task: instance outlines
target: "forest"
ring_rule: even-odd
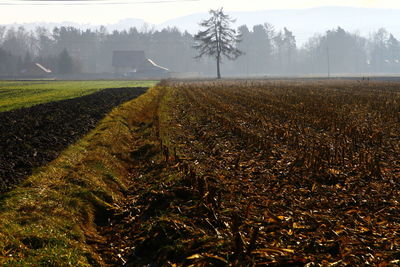
[[[114,50],[144,50],[148,58],[176,73],[191,73],[197,76],[213,76],[215,72],[215,61],[211,58],[195,59],[196,51],[194,47],[194,35],[188,32],[182,32],[176,28],[167,28],[159,30],[144,27],[141,31],[136,28],[109,32],[103,25],[97,29],[88,29],[84,30],[73,27],[56,27],[51,30],[44,27],[38,27],[34,30],[28,30],[21,26],[17,28],[4,25],[0,27],[0,76],[20,75],[25,66],[33,62],[38,63],[58,74],[89,73],[113,73],[112,54]],[[396,37],[383,28],[364,37],[357,33],[347,31],[340,27],[316,35],[300,46],[296,41],[295,33],[286,28],[281,30],[268,23],[250,28],[244,24],[237,29],[242,41],[236,45],[244,54],[235,61],[223,61],[223,75],[239,77],[308,75],[387,74],[400,72],[400,42]]]

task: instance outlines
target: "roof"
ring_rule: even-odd
[[[141,65],[139,69],[142,71],[153,71],[155,70],[160,71],[164,71],[168,72],[170,70],[157,64],[152,60],[150,59],[146,59],[146,61]]]
[[[51,70],[46,68],[42,65],[38,63],[35,63],[35,65],[46,73],[52,73],[52,71]]]
[[[153,66],[160,69],[167,71],[169,71],[169,69],[161,66],[157,64],[152,60],[151,59],[147,59],[148,62]]]
[[[20,71],[21,74],[26,75],[40,75],[53,73],[51,72],[53,71],[43,66],[42,64],[38,63],[31,62],[31,63],[26,64]]]
[[[145,52],[143,51],[128,50],[126,51],[113,51],[113,55],[112,62],[113,67],[129,68],[133,68],[136,69],[146,61]]]

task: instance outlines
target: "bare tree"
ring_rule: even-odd
[[[195,58],[199,58],[205,55],[216,58],[217,67],[217,76],[219,80],[221,78],[220,65],[223,56],[231,60],[235,59],[239,56],[243,54],[240,50],[236,48],[236,44],[240,41],[240,36],[237,35],[235,30],[230,27],[230,23],[235,21],[225,14],[224,13],[222,8],[215,10],[210,10],[209,12],[211,16],[209,19],[202,21],[199,25],[206,29],[198,32],[194,37],[196,44],[194,47],[199,50],[199,55]]]
[[[3,42],[4,35],[6,31],[6,27],[5,26],[1,26],[0,24],[0,46]]]

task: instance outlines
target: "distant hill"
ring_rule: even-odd
[[[321,7],[319,8],[284,10],[271,10],[243,12],[228,12],[232,17],[237,19],[236,26],[245,24],[250,27],[267,22],[275,26],[277,30],[281,29],[285,27],[292,31],[297,38],[298,43],[304,43],[310,37],[318,33],[323,33],[328,30],[339,26],[350,32],[359,31],[360,35],[367,36],[371,32],[383,27],[400,39],[400,9],[376,9],[364,8],[342,7]],[[202,19],[207,17],[208,13],[198,13],[170,20],[158,26],[159,27],[174,26],[190,32],[196,32],[198,29],[198,22]]]
[[[267,22],[275,26],[277,30],[283,29],[285,27],[294,32],[298,43],[300,45],[306,42],[309,38],[318,33],[323,33],[327,30],[340,26],[346,30],[353,32],[358,31],[361,35],[366,36],[370,33],[382,27],[386,28],[390,32],[400,39],[400,9],[379,9],[365,8],[343,7],[318,7],[320,8],[302,9],[290,9],[237,12],[228,12],[232,17],[238,19],[234,26],[239,26],[245,24],[250,28],[254,25]],[[158,25],[153,25],[145,22],[144,20],[132,18],[124,19],[114,24],[105,25],[109,31],[127,29],[131,27],[135,27],[139,29],[151,29],[149,28],[161,29],[167,27],[174,27],[194,33],[199,29],[198,22],[208,17],[208,13],[197,13],[173,19]],[[85,24],[79,24],[71,22],[55,23],[41,22],[36,23],[21,24],[30,30],[39,25],[51,28],[62,25],[73,26],[85,29],[95,29],[100,27],[99,25]],[[14,27],[20,26],[15,24]]]
[[[34,30],[36,27],[41,26],[49,29],[53,29],[55,27],[70,26],[82,29],[90,29],[94,30],[99,28],[103,25],[86,24],[82,24],[69,21],[63,22],[42,22],[26,23],[18,24],[16,23],[7,25],[5,26],[17,28],[20,26],[24,26],[27,30]],[[129,18],[127,19],[121,19],[118,23],[112,24],[108,24],[104,25],[108,31],[128,29],[135,26],[139,30],[145,27],[152,27],[154,26],[147,23],[141,19]]]

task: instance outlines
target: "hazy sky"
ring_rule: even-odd
[[[211,8],[215,8],[223,6],[226,11],[243,11],[254,10],[300,8],[306,8],[322,6],[347,6],[362,7],[385,8],[400,8],[400,0],[277,0],[248,0],[244,1],[228,0],[178,0],[174,1],[170,0],[102,0],[74,1],[57,1],[39,0],[35,1],[19,0],[0,0],[0,24],[31,22],[38,21],[55,22],[70,21],[82,23],[102,24],[113,23],[126,18],[139,18],[153,24],[157,24],[176,17],[207,11]]]

